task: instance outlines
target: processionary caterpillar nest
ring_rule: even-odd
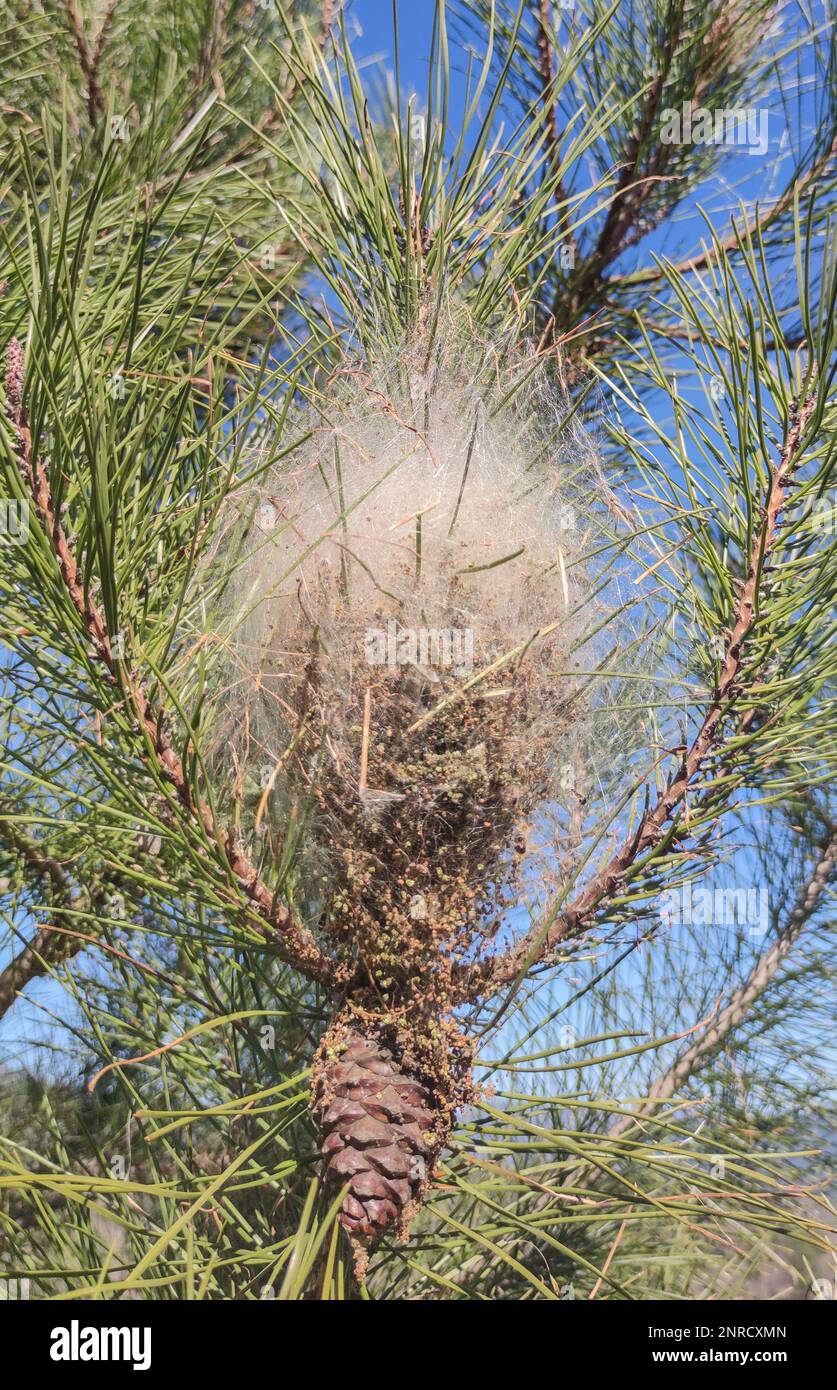
[[[203,580],[223,594],[217,606],[218,698],[211,743],[216,763],[241,802],[242,825],[254,836],[272,824],[301,826],[298,889],[335,959],[354,963],[359,982],[320,1047],[313,1097],[329,1171],[350,1186],[341,1218],[355,1239],[370,1239],[410,1214],[446,1138],[454,1110],[468,1094],[469,1047],[453,1019],[458,977],[486,951],[508,912],[527,856],[533,818],[550,802],[591,710],[590,683],[581,677],[586,646],[601,614],[582,552],[588,518],[603,506],[596,446],[574,418],[549,365],[531,353],[498,351],[453,334],[430,352],[419,342],[399,362],[349,364],[327,384],[299,419],[299,444],[268,468],[258,457],[227,503]]]

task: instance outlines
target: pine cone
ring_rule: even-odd
[[[407,1213],[408,1206],[418,1197],[439,1151],[438,1114],[425,1085],[401,1069],[391,1050],[378,1041],[352,1032],[338,1061],[325,1061],[316,1081],[313,1112],[322,1134],[321,1152],[326,1163],[326,1175],[341,1186],[350,1181],[339,1220],[353,1239],[375,1240]]]

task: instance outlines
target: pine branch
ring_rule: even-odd
[[[254,136],[269,132],[286,111],[287,105],[293,101],[302,88],[304,80],[299,73],[295,72],[279,103],[262,115],[255,130],[247,135],[239,153],[250,146]],[[315,45],[320,54],[324,53],[333,29],[342,11],[344,0],[323,0]]]
[[[87,944],[102,945],[97,936],[73,932],[48,923],[38,928],[33,937],[0,973],[0,1019],[4,1015],[31,981],[50,973],[51,969],[73,957]],[[65,900],[62,911],[88,914],[105,907],[112,891],[121,891],[120,882],[115,875],[108,885],[102,878],[89,893],[82,889],[73,890],[61,866],[40,851],[36,842],[16,832],[13,838],[9,833],[11,827],[6,823],[5,834],[35,873],[47,873]]]
[[[576,899],[556,918],[546,932],[534,927],[510,950],[463,973],[467,997],[474,999],[486,990],[513,982],[570,936],[578,934],[621,888],[627,875],[646,851],[656,852],[664,838],[666,826],[716,743],[721,722],[741,696],[744,672],[744,644],[755,620],[765,562],[776,537],[779,518],[788,490],[806,444],[806,428],[816,407],[813,391],[792,402],[783,450],[772,474],[762,522],[754,536],[745,580],[738,595],[733,626],[725,645],[722,667],[712,701],[691,745],[684,753],[677,773],[654,805],[642,814],[636,831],[594,876]],[[665,838],[669,841],[678,830],[675,825]]]
[[[667,150],[660,142],[651,148],[643,164],[641,158],[653,130],[659,110],[661,96],[681,35],[679,28],[667,33],[659,67],[647,95],[637,131],[631,138],[623,162],[614,197],[592,254],[585,262],[571,293],[572,313],[576,317],[587,302],[588,291],[600,282],[603,269],[625,249],[632,235],[636,240],[637,220],[655,179],[659,177],[665,167]],[[554,311],[557,317],[561,307],[557,304]]]
[[[763,213],[755,215],[741,231],[735,227],[727,236],[702,252],[682,260],[673,267],[676,274],[683,275],[699,271],[716,264],[726,254],[734,252],[751,240],[760,238],[764,232],[799,200],[833,164],[837,156],[837,132],[827,150],[804,171],[796,176],[777,200]],[[608,288],[636,286],[660,280],[667,274],[663,265],[653,265],[628,274],[608,277]]]
[[[669,1099],[695,1076],[751,1013],[804,931],[837,871],[837,828],[833,828],[809,877],[798,889],[794,904],[771,946],[757,960],[743,985],[733,992],[721,1012],[714,1011],[698,1038],[649,1089],[646,1097],[632,1114],[620,1115],[601,1138],[608,1144],[623,1139],[639,1127],[643,1119],[653,1118],[662,1102]],[[562,1191],[585,1189],[595,1185],[602,1178],[602,1169],[589,1161],[572,1170],[559,1184]],[[555,1195],[555,1190],[546,1190],[524,1209],[527,1223],[552,1205]],[[466,1271],[472,1279],[490,1267],[490,1259],[483,1251],[458,1272],[460,1279]]]
[[[194,84],[197,89],[201,88],[208,77],[212,74],[225,43],[227,18],[229,9],[229,0],[212,0],[210,19],[201,54],[201,59],[195,74]]]
[[[637,1115],[642,1116],[654,1113],[659,1103],[668,1099],[680,1090],[741,1024],[768,987],[805,928],[837,870],[837,826],[828,842],[807,881],[799,889],[795,902],[772,945],[758,959],[744,984],[732,994],[727,1004],[714,1021],[692,1045],[651,1088]],[[610,1132],[610,1137],[619,1137],[633,1126],[632,1118],[625,1116],[620,1119]]]
[[[63,866],[46,852],[41,844],[9,819],[1,818],[3,837],[10,846],[13,852],[23,859],[35,879],[48,878],[53,891],[61,896],[67,896],[69,889],[69,881]]]
[[[51,911],[74,915],[91,915],[107,907],[112,895],[131,896],[134,886],[131,880],[114,869],[97,872],[96,881],[89,890],[74,884],[61,863],[46,851],[40,843],[8,817],[0,820],[3,838],[24,863],[35,880],[48,878],[51,889]],[[6,1013],[31,980],[48,974],[53,967],[69,960],[88,944],[108,949],[100,939],[100,934],[82,933],[50,923],[38,927],[34,935],[0,973],[0,1019]]]
[[[92,54],[85,38],[82,21],[75,0],[65,0],[65,7],[75,43],[83,76],[87,86],[87,99],[88,113],[91,124],[95,125],[105,108],[105,100],[98,78],[98,74],[105,41],[113,19],[118,0],[109,0],[93,49]]]
[[[21,345],[13,338],[7,352],[7,412],[15,432],[17,454],[21,471],[56,557],[64,587],[86,631],[96,658],[106,671],[108,683],[117,691],[121,686],[134,713],[137,729],[165,781],[171,786],[186,818],[200,828],[207,841],[221,856],[237,884],[261,918],[263,933],[287,962],[312,978],[326,984],[338,983],[338,973],[329,958],[320,951],[310,933],[298,923],[266,885],[231,831],[216,826],[210,806],[200,798],[195,799],[181,760],[168,734],[166,710],[150,701],[142,681],[125,674],[115,655],[105,620],[82,577],[53,500],[47,461],[34,460],[27,415],[23,402],[24,359]]]
[[[555,75],[553,61],[553,46],[550,34],[550,18],[551,0],[539,0],[537,48],[538,47],[547,142],[550,152],[550,161],[554,169],[559,168],[561,163],[557,107],[554,96]],[[561,178],[555,184],[554,197],[561,216],[561,206],[566,202],[566,192]],[[573,250],[577,244],[574,232],[569,231],[566,238],[567,244]]]
[[[642,1120],[658,1114],[661,1103],[671,1099],[711,1058],[748,1017],[777,974],[817,909],[825,891],[837,872],[837,827],[833,827],[831,834],[807,881],[800,886],[794,903],[771,946],[755,962],[746,980],[729,998],[727,1003],[696,1040],[655,1082],[633,1114],[621,1116],[607,1131],[606,1138],[608,1142],[623,1138],[637,1128]],[[567,1181],[567,1186],[586,1187],[598,1172],[594,1167],[585,1167],[575,1171]]]
[[[602,291],[622,282],[621,277],[605,278],[603,272],[625,251],[631,248],[669,216],[682,195],[682,178],[672,177],[672,195],[648,213],[649,200],[666,176],[673,147],[664,145],[656,132],[664,92],[672,79],[677,61],[692,42],[682,15],[673,11],[667,24],[656,72],[646,95],[636,130],[630,135],[616,187],[606,217],[592,252],[582,262],[568,287],[560,287],[552,310],[556,322],[574,322],[592,311]],[[735,43],[735,6],[717,15],[703,40],[700,63],[688,96],[697,105],[717,77]]]

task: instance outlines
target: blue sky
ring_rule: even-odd
[[[433,0],[410,0],[405,4],[403,0],[398,10],[403,82],[420,90],[426,79],[426,74],[434,7]],[[349,11],[349,34],[356,34],[353,43],[358,53],[370,58],[380,53],[390,62],[393,52],[393,8],[391,0],[355,0]],[[356,33],[358,25],[362,30],[362,35]]]

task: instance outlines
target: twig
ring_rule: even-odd
[[[358,790],[360,797],[364,795],[366,788],[368,772],[368,760],[370,729],[372,686],[366,688],[364,699],[363,730]]]
[[[628,1215],[632,1214],[633,1208],[629,1206],[628,1213],[622,1222],[605,1261],[600,1275],[588,1296],[588,1300],[593,1300],[595,1299],[607,1273],[615,1253],[621,1241],[627,1226]]]
[[[570,318],[575,319],[587,306],[590,293],[597,293],[603,284],[602,272],[625,248],[649,194],[662,173],[668,158],[669,149],[660,142],[650,149],[645,167],[640,167],[640,158],[653,130],[665,81],[681,38],[680,28],[676,28],[667,34],[658,69],[648,91],[637,131],[630,137],[613,197],[593,251],[571,279],[568,296],[564,285],[559,291],[552,309],[553,318],[558,322],[566,300],[569,304]]]

